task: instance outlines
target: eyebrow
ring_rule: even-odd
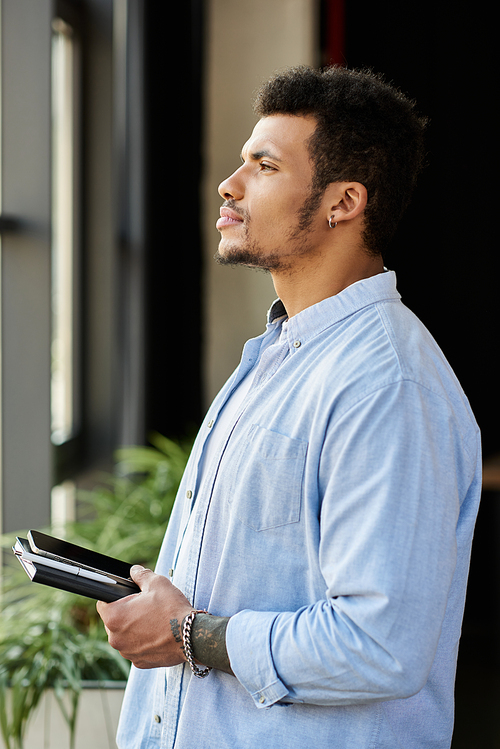
[[[276,161],[281,163],[283,161],[270,151],[266,149],[264,149],[248,154],[252,160],[256,161],[262,158],[271,158]],[[240,156],[241,161],[244,162],[243,155],[241,151]]]

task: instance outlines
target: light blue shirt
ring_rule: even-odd
[[[204,681],[192,677],[188,665],[143,671],[133,668],[125,696],[118,736],[119,749],[189,749],[200,746],[216,749],[303,749],[313,741],[316,749],[448,749],[452,736],[454,680],[473,530],[480,495],[481,465],[479,430],[462,389],[433,338],[413,314],[401,303],[392,271],[360,281],[284,322],[284,308],[278,300],[271,309],[265,334],[246,343],[240,365],[211,405],[192,451],[158,561],[157,572],[169,576],[197,608],[231,618],[227,630],[227,649],[236,678],[214,669]],[[236,407],[224,408],[248,373],[250,386]]]

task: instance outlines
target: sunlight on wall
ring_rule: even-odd
[[[204,361],[206,390],[204,395],[207,406],[239,361],[243,344],[249,338],[265,330],[266,312],[276,295],[269,275],[244,268],[219,267],[213,260],[220,236],[215,227],[221,203],[216,186],[239,166],[239,154],[255,123],[251,102],[255,89],[277,69],[302,63],[315,65],[317,54],[317,3],[313,0],[254,0],[250,3],[231,0],[213,0],[209,5],[207,24],[207,92],[205,130],[205,223],[204,228],[206,255],[205,262],[205,342]]]

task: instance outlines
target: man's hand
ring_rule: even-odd
[[[137,667],[143,669],[177,665],[185,661],[182,638],[182,624],[185,617],[191,612],[193,607],[181,591],[172,584],[167,578],[136,565],[131,570],[131,577],[141,589],[141,593],[131,595],[112,603],[97,602],[97,610],[104,623],[110,644]]]

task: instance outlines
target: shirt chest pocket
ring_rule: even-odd
[[[307,447],[307,443],[253,424],[239,446],[232,474],[232,487],[228,500],[231,510],[242,523],[256,531],[262,531],[298,522],[300,517],[303,480]]]

